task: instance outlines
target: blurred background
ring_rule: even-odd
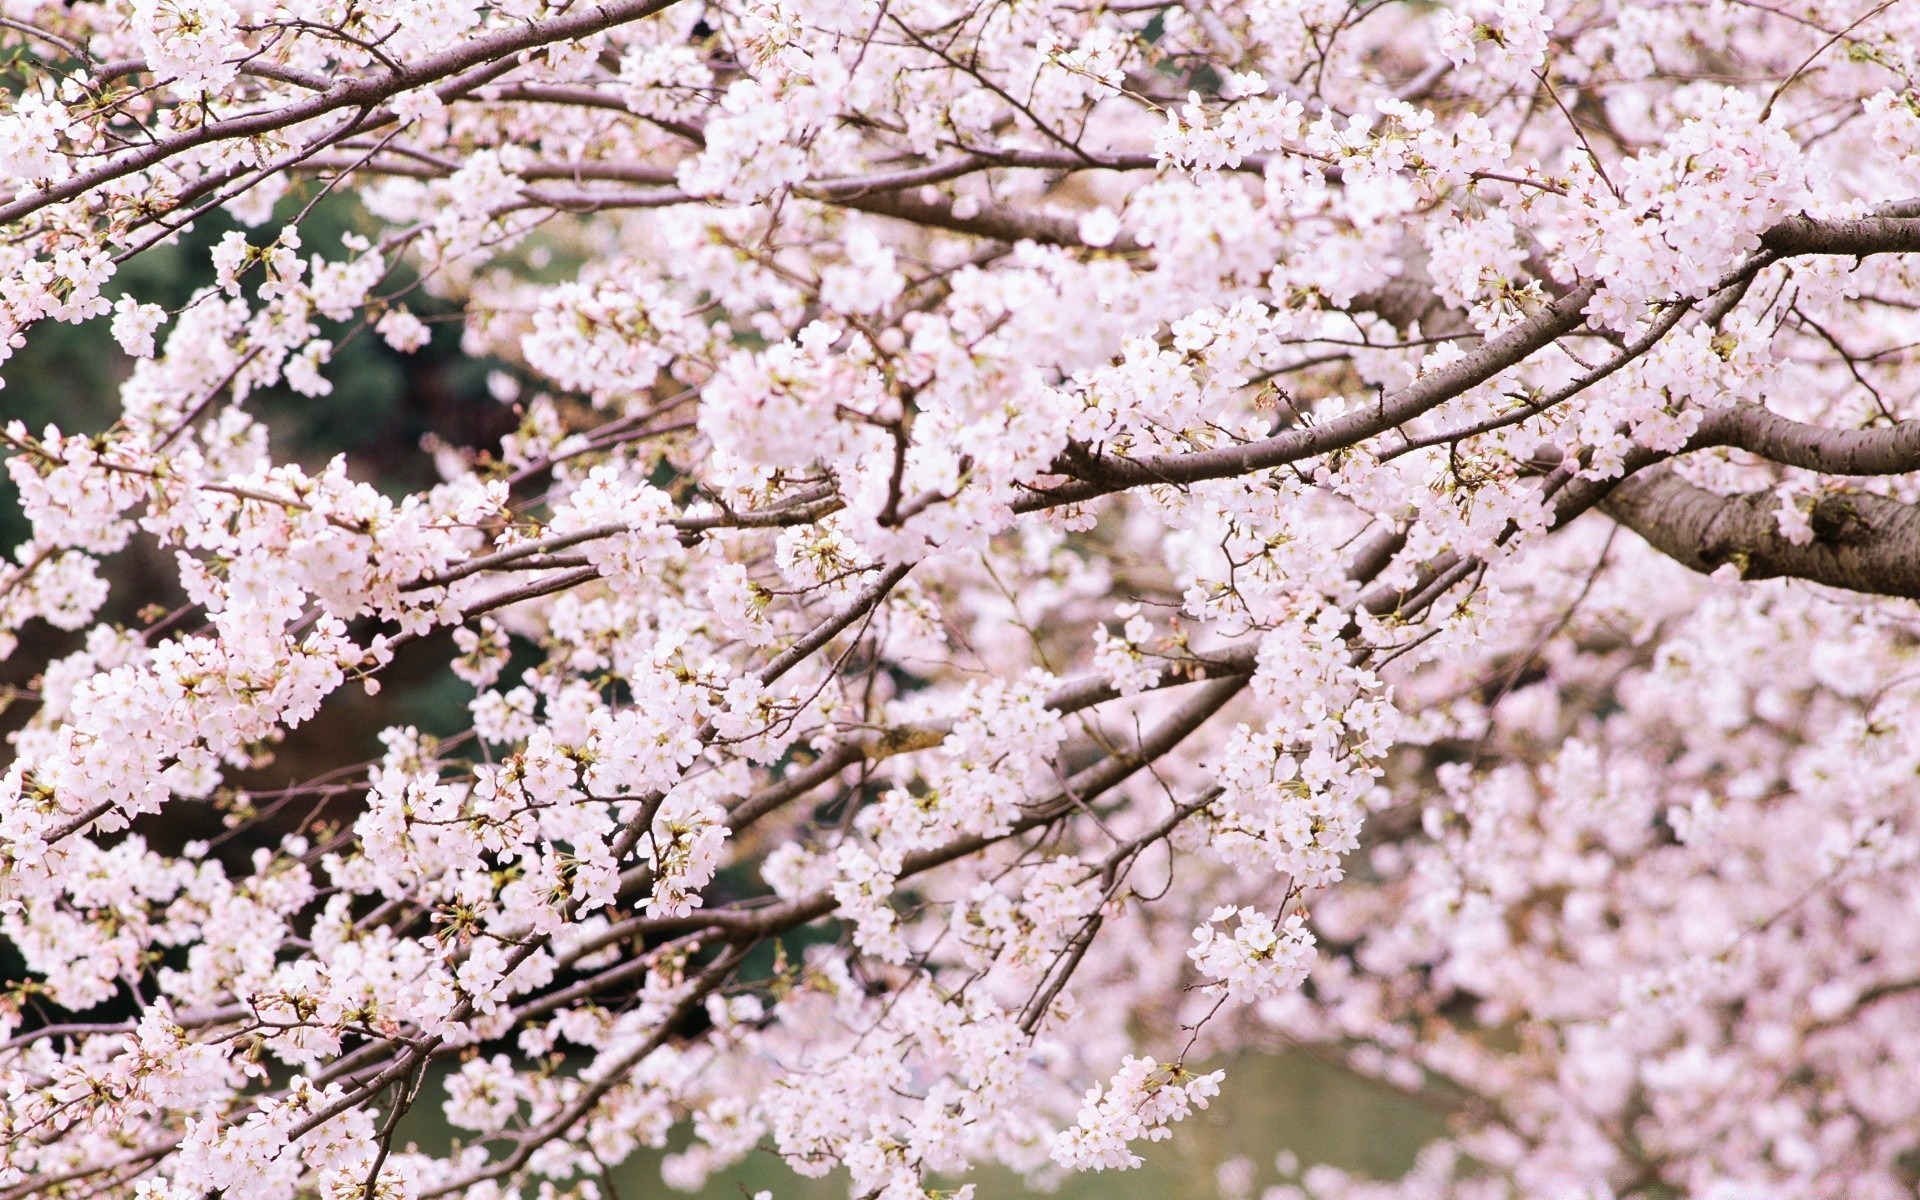
[[[1419,1147],[1445,1130],[1431,1114],[1396,1093],[1297,1051],[1283,1054],[1248,1053],[1209,1065],[1227,1070],[1220,1097],[1176,1126],[1170,1140],[1133,1147],[1146,1160],[1140,1170],[1070,1175],[1053,1195],[1065,1200],[1249,1200],[1319,1164],[1371,1179],[1394,1179],[1410,1170]],[[841,1171],[814,1181],[797,1176],[765,1147],[735,1167],[716,1174],[697,1196],[702,1200],[749,1200],[756,1191],[771,1190],[774,1200],[848,1200],[848,1180]],[[660,1184],[659,1153],[641,1153],[613,1175],[619,1200],[680,1196]],[[1007,1171],[981,1171],[964,1181],[976,1184],[976,1200],[1013,1200],[1038,1194]],[[433,1134],[423,1128],[416,1138],[425,1147]]]
[[[1173,1139],[1141,1149],[1147,1162],[1140,1171],[1074,1177],[1056,1193],[1067,1200],[1158,1200],[1163,1197],[1246,1200],[1318,1163],[1369,1178],[1394,1178],[1408,1170],[1419,1147],[1445,1130],[1435,1115],[1381,1086],[1299,1052],[1243,1054],[1215,1064],[1228,1070],[1221,1098],[1177,1127]],[[320,322],[337,346],[328,369],[332,394],[310,399],[279,387],[254,394],[247,407],[272,428],[277,459],[315,468],[344,453],[354,476],[396,496],[428,486],[437,479],[428,445],[437,443],[488,450],[519,423],[515,412],[489,395],[488,373],[510,367],[461,355],[458,310],[420,290],[408,297],[411,309],[435,329],[431,344],[410,356],[391,351],[379,337]],[[395,664],[377,698],[347,687],[331,698],[317,718],[289,735],[268,766],[232,780],[213,805],[179,804],[135,827],[155,848],[176,853],[188,839],[218,839],[247,794],[285,787],[346,763],[380,755],[379,730],[405,724],[442,737],[467,728],[470,691],[446,670],[452,643],[445,634],[413,644]],[[131,367],[100,318],[81,326],[42,325],[0,370],[0,421],[22,420],[35,432],[52,422],[65,433],[103,431],[119,416],[118,387]],[[236,223],[214,213],[171,245],[150,251],[124,266],[113,290],[176,310],[213,280],[208,251]],[[102,568],[114,590],[99,619],[136,629],[181,603],[171,559],[139,540]],[[764,1150],[711,1180],[699,1196],[740,1200],[767,1189],[779,1200],[838,1200],[848,1194],[844,1176],[805,1181]],[[83,638],[36,622],[23,629],[17,653],[0,664],[0,732],[17,728],[28,716],[27,705],[7,705],[8,687],[29,688],[48,662],[80,648]],[[348,196],[321,200],[302,225],[306,250],[334,258],[343,232],[375,228]],[[619,1200],[672,1195],[660,1181],[658,1152],[634,1158],[612,1177]],[[437,1088],[428,1087],[399,1140],[439,1149],[452,1135],[439,1116]],[[9,552],[29,535],[11,481],[0,475],[0,544]],[[217,844],[214,852],[238,868],[256,846],[277,836],[268,821]],[[1030,1193],[1010,1174],[974,1176],[980,1200],[1005,1200]],[[23,963],[0,941],[0,986],[22,977]],[[351,820],[351,796],[330,816]]]

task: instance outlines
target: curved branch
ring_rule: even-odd
[[[1791,577],[1862,593],[1920,598],[1920,508],[1864,492],[1823,494],[1816,499],[1812,514],[1813,538],[1805,544],[1794,544],[1780,532],[1776,514],[1780,501],[1768,492],[1723,496],[1690,484],[1667,467],[1657,467],[1621,482],[1599,507],[1666,555],[1696,571],[1708,574],[1729,563],[1747,580]]]
[[[1864,256],[1882,253],[1920,252],[1920,220],[1912,216],[1887,215],[1850,219],[1816,219],[1803,215],[1783,220],[1761,235],[1761,247],[1782,255],[1843,255]]]
[[[1583,323],[1585,308],[1600,287],[1589,282],[1452,362],[1420,376],[1409,387],[1319,424],[1295,427],[1260,441],[1186,454],[1161,455],[1138,459],[1084,452],[1058,465],[1058,473],[1074,477],[1072,483],[1036,492],[1013,506],[1020,513],[1080,502],[1132,487],[1185,483],[1249,473],[1349,447],[1415,417],[1513,366]]]
[[[1886,427],[1858,430],[1839,429],[1798,422],[1779,415],[1759,404],[1743,402],[1709,413],[1688,445],[1689,450],[1720,446],[1740,449],[1782,465],[1837,475],[1898,475],[1920,470],[1920,421],[1905,421]]]
[[[943,197],[930,201],[912,192],[822,195],[817,199],[843,207],[926,226],[1012,243],[1025,240],[1043,244],[1085,248],[1076,219],[993,204],[983,204],[973,213],[963,216],[956,212],[953,200]],[[1121,238],[1105,249],[1120,252],[1139,248],[1131,239]]]
[[[1259,441],[1191,453],[1132,458],[1080,449],[1055,465],[1055,472],[1072,480],[1060,486],[1038,489],[1014,505],[1022,513],[1087,501],[1116,491],[1158,484],[1179,484],[1249,473],[1350,447],[1413,419],[1522,361],[1583,324],[1585,307],[1600,290],[1601,283],[1590,280],[1451,363],[1425,374],[1400,391],[1316,425],[1296,427]],[[1704,294],[1723,293],[1785,255],[1856,255],[1920,252],[1920,218],[1897,216],[1828,221],[1801,216],[1785,220],[1762,235],[1762,250],[1713,283]]]

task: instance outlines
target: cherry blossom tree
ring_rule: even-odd
[[[844,1167],[856,1197],[916,1198],[994,1162],[1034,1179],[1127,1166],[1218,1092],[1224,1047],[1298,1047],[1439,1110],[1451,1131],[1393,1184],[1312,1169],[1285,1197],[1910,1196],[1920,1160],[1920,256],[1920,5],[1893,0],[1007,0],[5,0],[14,83],[0,103],[0,357],[45,322],[103,321],[134,364],[105,433],[8,425],[1,437],[32,533],[0,573],[3,648],[85,631],[26,691],[0,791],[0,932],[24,966],[0,997],[0,1197],[604,1198],[608,1170],[677,1133],[665,1181],[689,1189],[762,1145],[809,1177]],[[319,396],[344,338],[424,346],[431,301],[462,314],[462,338],[520,424],[497,446],[433,446],[439,485],[390,495],[343,460],[302,468],[248,405],[275,386]],[[470,689],[470,729],[453,738],[390,727],[383,754],[267,794],[235,786],[344,689],[374,690],[421,641]],[[217,282],[174,310],[119,288],[121,265],[222,212],[238,224],[212,252]],[[183,603],[132,628],[103,621],[113,558],[137,543],[169,555]],[[155,838],[169,812],[217,809],[252,859]],[[338,244],[308,244],[314,205],[349,197],[366,220]],[[403,1119],[437,1105],[462,1137],[446,1154],[409,1147]]]

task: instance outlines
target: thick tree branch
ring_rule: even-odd
[[[1709,573],[1731,563],[1745,580],[1792,577],[1863,593],[1920,598],[1920,508],[1863,492],[1823,494],[1816,499],[1812,513],[1813,539],[1799,546],[1782,535],[1776,515],[1780,501],[1768,492],[1723,496],[1695,486],[1665,467],[1656,467],[1618,484],[1600,507],[1662,552],[1694,570]]]
[[[944,197],[929,202],[912,192],[879,192],[859,195],[821,196],[822,200],[844,207],[931,227],[1009,242],[1027,240],[1045,244],[1075,247],[1084,246],[1076,220],[1043,212],[1026,211],[996,204],[984,204],[966,216],[954,211],[954,202]],[[1109,249],[1126,250],[1137,248],[1129,239],[1118,239]]]
[[[1902,215],[1884,215],[1854,219],[1816,219],[1802,215],[1784,220],[1765,232],[1761,239],[1761,247],[1781,255],[1848,255],[1863,256],[1884,253],[1903,253],[1920,252],[1920,218]]]
[[[1835,475],[1896,475],[1920,470],[1920,421],[1905,421],[1888,427],[1859,430],[1836,429],[1793,421],[1754,403],[1741,403],[1709,413],[1688,445],[1689,450],[1720,446],[1740,449],[1780,464]]]

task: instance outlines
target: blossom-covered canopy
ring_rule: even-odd
[[[854,1197],[906,1200],[995,1162],[1031,1177],[1121,1167],[1218,1092],[1223,1047],[1300,1046],[1441,1112],[1451,1129],[1395,1184],[1315,1170],[1290,1187],[1333,1197],[1906,1197],[1920,1163],[1920,229],[1920,2],[1847,0],[5,0],[0,10],[0,359],[47,322],[101,321],[133,362],[105,432],[8,424],[0,436],[32,535],[0,570],[0,636],[9,655],[84,630],[15,702],[0,802],[0,934],[22,966],[0,992],[0,1198],[603,1200],[609,1170],[675,1135],[666,1182],[689,1188],[764,1145],[805,1176],[846,1169]],[[319,396],[347,339],[419,352],[446,311],[519,428],[492,446],[430,445],[440,483],[406,494],[344,460],[301,465],[248,403],[272,388]],[[436,645],[472,700],[463,734],[387,728],[384,753],[267,794],[243,790],[287,732],[389,677],[414,644]],[[213,285],[170,309],[117,281],[120,266],[218,217]],[[178,595],[141,624],[99,620],[133,542],[170,556]],[[401,1136],[412,1108],[439,1105],[462,1139],[442,1153]],[[169,813],[226,813],[222,844],[164,842]],[[309,215],[347,198],[359,224],[321,245]]]

